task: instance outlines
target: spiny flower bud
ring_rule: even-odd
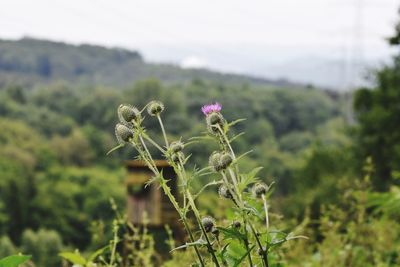
[[[162,102],[158,101],[152,101],[148,104],[147,109],[147,111],[149,115],[153,116],[157,116],[158,115],[164,110],[164,106]]]
[[[214,112],[212,113],[211,114],[207,116],[207,120],[208,120],[210,124],[215,125],[215,124],[219,124],[223,123],[223,117],[221,113]]]
[[[220,134],[221,129],[223,129],[224,121],[224,119],[221,113],[213,112],[206,116],[207,128],[208,130],[212,135],[216,135]]]
[[[229,167],[233,160],[231,155],[229,153],[225,153],[221,155],[220,160],[221,168],[223,169],[227,169],[225,168]]]
[[[217,228],[213,227],[211,231],[212,234],[218,238],[219,234],[219,230]]]
[[[221,185],[218,190],[219,195],[223,198],[232,199],[232,195],[228,189],[227,186],[223,185]]]
[[[174,153],[176,153],[182,151],[184,148],[184,144],[180,141],[174,141],[176,142],[172,142],[170,146],[171,151]]]
[[[130,141],[130,139],[132,139],[134,135],[133,130],[129,128],[126,125],[119,123],[115,126],[115,133],[118,143],[123,144],[124,144]]]
[[[236,228],[240,228],[241,227],[241,223],[238,221],[234,221],[232,224],[232,226]]]
[[[207,233],[211,232],[211,231],[213,228],[215,224],[215,222],[213,218],[209,216],[205,216],[207,217],[203,217],[201,221],[202,225]]]
[[[217,172],[219,172],[221,169],[221,161],[220,163],[221,153],[219,152],[215,152],[217,151],[213,152],[209,158],[209,164],[212,168],[214,170]]]
[[[259,198],[260,197],[263,195],[265,195],[268,190],[268,186],[266,184],[262,183],[256,183],[253,188],[254,195]]]
[[[140,111],[135,107],[131,105],[127,104],[121,104],[118,108],[118,115],[120,122],[121,122],[125,124],[129,124],[129,125],[133,122],[131,121],[136,121],[140,120],[141,116]]]

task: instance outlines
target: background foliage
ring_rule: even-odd
[[[134,157],[129,150],[118,151],[116,156],[108,159],[104,154],[114,145],[113,128],[116,120],[115,109],[121,102],[142,106],[150,100],[157,99],[166,104],[165,121],[169,132],[177,140],[181,135],[184,140],[205,130],[200,107],[207,102],[219,101],[228,120],[247,118],[234,130],[247,132],[233,145],[239,152],[254,151],[243,161],[246,169],[261,165],[266,167],[260,172],[264,182],[277,182],[273,210],[277,224],[283,224],[278,215],[282,214],[288,227],[301,223],[298,229],[310,237],[310,241],[298,241],[288,247],[284,262],[291,266],[396,266],[399,262],[400,230],[397,223],[400,215],[398,179],[400,175],[400,61],[397,55],[392,63],[376,72],[374,87],[359,89],[354,96],[355,125],[349,125],[344,112],[348,95],[290,84],[274,83],[235,76],[225,76],[204,71],[182,71],[172,66],[153,66],[145,64],[138,53],[87,46],[76,47],[27,39],[16,43],[0,41],[0,237],[0,258],[20,251],[31,254],[38,266],[59,266],[60,262],[56,252],[66,248],[78,248],[82,251],[91,251],[106,244],[111,235],[110,226],[114,214],[108,201],[113,197],[119,207],[123,207],[125,198],[123,160]],[[217,218],[224,212],[224,200],[218,200],[215,192],[206,192],[206,196],[199,199],[200,204]],[[205,165],[213,145],[195,144],[187,148],[193,163]],[[191,255],[177,253],[166,266],[173,266],[175,261],[187,259]],[[114,74],[107,76],[114,67],[121,71],[121,76]],[[391,43],[398,46],[398,38],[392,37]],[[151,133],[154,125],[150,122],[146,126]],[[155,75],[161,79],[139,79]],[[199,187],[207,181],[198,180]]]

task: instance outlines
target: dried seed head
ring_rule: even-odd
[[[121,104],[118,108],[118,116],[121,123],[127,124],[131,125],[133,121],[139,121],[141,117],[140,111],[135,107],[131,105],[127,104]]]
[[[264,183],[256,183],[253,188],[253,192],[255,196],[259,198],[260,197],[263,195],[265,195],[268,190],[268,186]]]
[[[133,138],[134,134],[133,130],[129,128],[126,125],[119,123],[115,126],[115,133],[117,140],[119,144],[124,144],[128,142]]]
[[[221,155],[220,160],[221,168],[223,169],[227,169],[225,168],[229,167],[233,160],[231,155],[229,153],[225,153]]]
[[[148,104],[147,109],[147,111],[149,115],[153,116],[157,116],[158,115],[164,110],[164,106],[162,102],[158,101],[152,101]]]
[[[227,186],[223,185],[221,185],[218,190],[219,195],[223,198],[230,199],[232,199],[232,195],[228,189]]]
[[[214,152],[213,152],[209,158],[209,165],[214,171],[219,172],[221,169],[221,161],[220,163],[221,153],[216,151]]]
[[[234,221],[232,224],[232,226],[236,228],[240,228],[241,227],[241,223],[238,221]]]
[[[211,232],[211,231],[213,228],[215,224],[215,222],[213,218],[209,216],[205,216],[207,217],[203,217],[201,221],[202,225],[207,233]]]
[[[176,142],[172,142],[170,146],[171,151],[174,153],[176,153],[182,151],[184,148],[184,144],[180,141],[174,141]]]

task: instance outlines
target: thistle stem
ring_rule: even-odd
[[[143,137],[148,141],[159,150],[161,151],[159,152],[165,153],[165,150],[161,147],[153,140],[147,135],[148,134],[143,133]]]
[[[197,222],[202,232],[205,237],[207,244],[208,251],[209,251],[212,257],[214,264],[218,267],[220,266],[211,243],[203,226],[201,222],[200,213],[198,210],[191,193],[187,187],[188,180],[186,174],[183,164],[180,158],[179,157],[179,162],[176,167],[176,171],[183,181],[184,187],[184,192],[188,201],[189,207],[190,205],[193,211]]]
[[[269,267],[267,255],[267,248],[264,249],[259,239],[258,234],[255,230],[251,223],[249,223],[250,228],[255,238],[260,250],[261,250],[262,254],[263,263],[265,267]]]
[[[266,228],[268,232],[269,226],[269,216],[268,207],[265,195],[266,194],[262,194],[262,198],[265,212],[266,222]]]
[[[211,243],[208,237],[207,233],[204,228],[201,222],[200,218],[200,214],[189,191],[187,189],[187,196],[189,203],[190,207],[191,206],[194,213],[197,221],[202,232],[206,240],[207,244],[208,250],[210,253],[214,262],[215,266],[218,267],[220,266]]]
[[[160,173],[157,168],[153,165],[154,161],[153,161],[145,143],[141,135],[142,134],[139,134],[139,138],[143,147],[145,151],[138,149],[138,152],[141,154],[148,166],[152,171],[152,172],[160,178],[160,185],[179,215],[189,236],[191,242],[195,242],[193,235],[188,225],[186,218],[182,213],[178,203],[177,202],[175,198],[172,194],[170,188],[167,186],[165,181],[160,174]],[[205,264],[203,260],[197,247],[195,245],[194,248],[199,260],[202,267],[205,267]],[[147,153],[147,156],[150,158],[151,162],[147,159],[145,153]]]
[[[114,222],[114,227],[113,232],[114,230],[114,237],[112,243],[113,244],[111,254],[109,266],[113,266],[115,259],[116,252],[116,248],[118,241],[118,226],[116,222]]]
[[[244,241],[246,248],[247,251],[249,251],[249,242],[247,238],[248,235],[248,231],[246,226],[247,224],[246,218],[243,218],[244,229],[246,237],[245,241]],[[251,267],[253,266],[252,258],[251,257],[251,253],[247,253],[249,254],[247,255],[249,263]]]
[[[162,131],[165,142],[167,149],[169,146],[169,145],[166,133],[164,127],[163,123],[159,114],[158,113],[157,117]]]

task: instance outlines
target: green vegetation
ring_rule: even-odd
[[[293,229],[294,233],[308,236],[309,240],[300,240],[284,243],[278,253],[271,255],[271,266],[400,266],[400,243],[398,222],[400,218],[400,174],[400,111],[398,105],[400,101],[400,59],[397,55],[391,64],[376,72],[375,86],[358,90],[354,96],[355,125],[347,125],[343,111],[346,95],[287,84],[283,86],[246,77],[223,75],[200,70],[182,70],[176,67],[149,65],[135,52],[89,46],[76,47],[63,44],[26,39],[16,42],[0,41],[0,258],[21,252],[30,256],[38,266],[60,266],[59,251],[80,251],[62,255],[68,260],[77,259],[87,265],[101,258],[107,262],[112,257],[108,247],[119,249],[115,240],[131,238],[142,244],[140,250],[131,249],[138,266],[148,266],[160,260],[155,253],[153,236],[143,228],[132,228],[133,235],[127,238],[125,230],[131,227],[124,217],[116,214],[116,206],[123,210],[125,199],[123,160],[139,156],[127,148],[116,150],[111,158],[105,155],[114,145],[114,125],[118,118],[115,109],[121,102],[141,107],[155,98],[166,104],[163,118],[169,139],[187,142],[190,137],[202,135],[206,131],[201,107],[206,103],[221,102],[226,121],[246,118],[230,130],[232,136],[246,132],[231,144],[238,156],[253,148],[252,152],[241,159],[241,172],[246,173],[258,166],[264,166],[257,176],[266,184],[276,183],[269,216],[271,225],[279,229]],[[215,187],[210,187],[196,201],[203,215],[208,214],[221,223],[229,216],[230,200],[218,198]],[[208,156],[219,146],[209,142],[198,142],[185,147],[185,154],[190,155],[189,168],[208,165]],[[176,266],[192,262],[197,258],[195,250],[174,251],[164,266]],[[156,120],[146,119],[142,124],[157,143],[165,142]],[[192,188],[195,192],[217,176],[193,179]],[[238,248],[228,251],[235,258],[244,251]],[[155,158],[161,158],[162,154],[153,147],[149,150]],[[398,33],[390,41],[394,46],[399,46]],[[181,246],[170,239],[168,243],[171,247]]]

